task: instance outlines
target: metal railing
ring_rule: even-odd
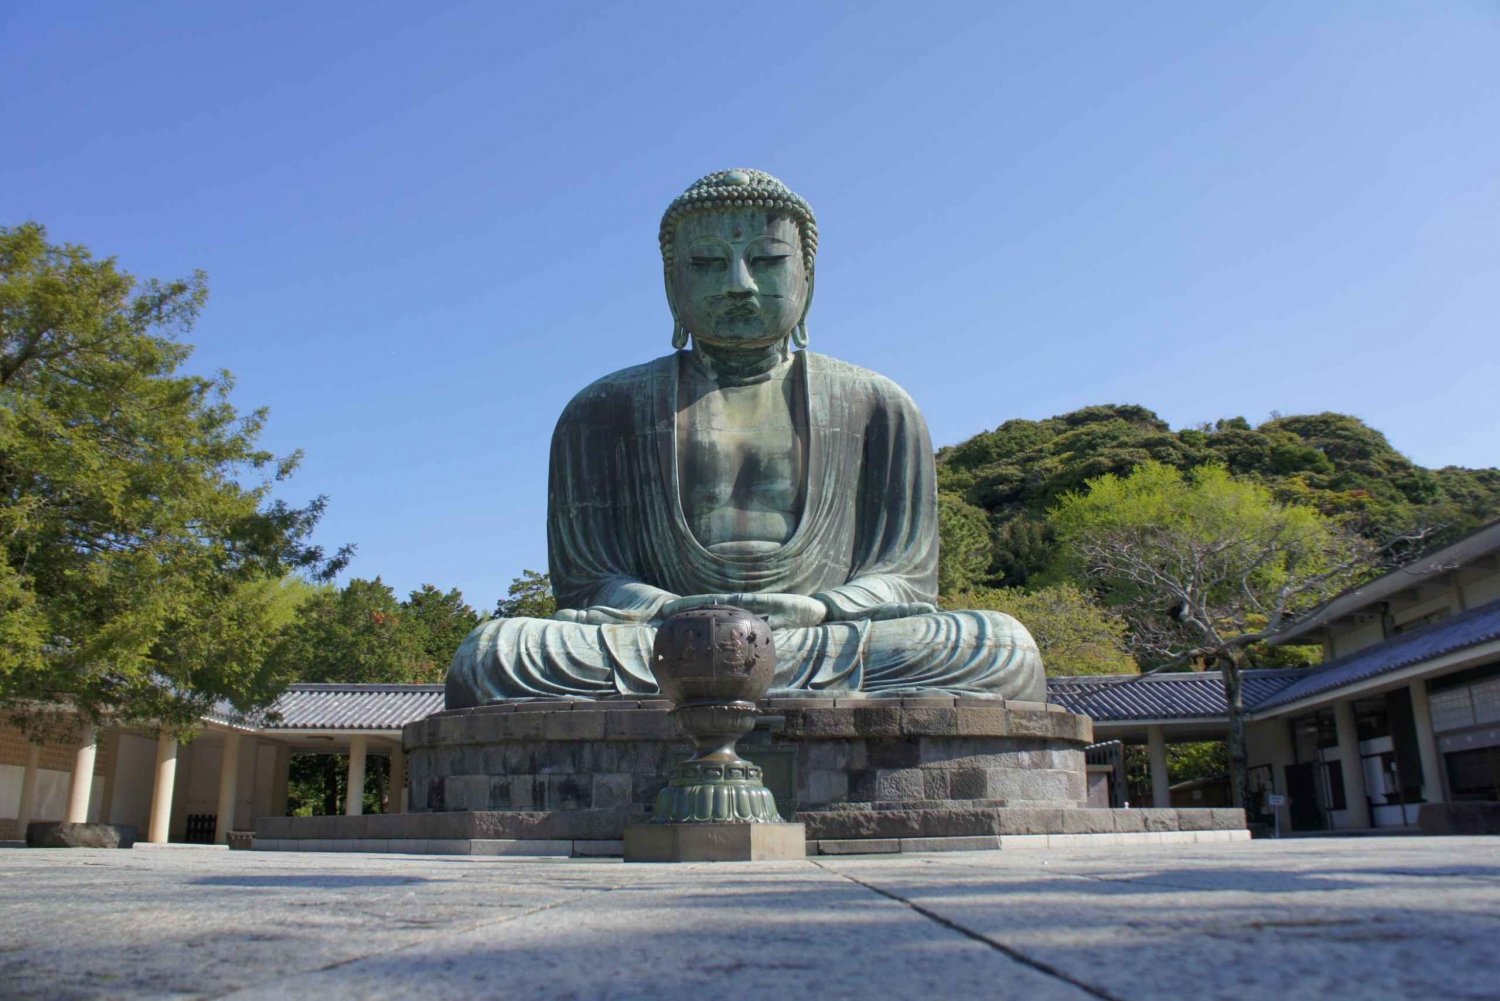
[[[1124,743],[1119,740],[1111,740],[1090,745],[1084,749],[1086,770],[1097,771],[1108,769],[1108,782],[1110,806],[1117,808],[1124,807],[1127,787],[1126,781]]]
[[[213,844],[215,840],[217,821],[217,816],[213,814],[190,814],[187,818],[187,822],[184,840],[188,843],[201,844]]]

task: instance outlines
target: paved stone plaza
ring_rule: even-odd
[[[722,998],[1024,998],[1028,1001],[1099,998],[1500,998],[1500,839],[1410,837],[835,858],[764,864],[626,865],[618,861],[233,852],[190,848],[0,851],[0,995],[10,999],[145,998]]]

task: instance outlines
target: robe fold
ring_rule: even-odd
[[[775,630],[778,665],[774,691],[937,691],[1044,700],[1040,657],[1028,632],[1014,619],[996,612],[944,612],[871,619],[872,611],[894,603],[933,603],[936,599],[938,536],[935,465],[926,423],[908,395],[888,379],[845,362],[808,352],[796,354],[794,378],[803,380],[807,441],[805,497],[797,526],[786,543],[769,552],[730,555],[711,552],[695,538],[681,504],[677,434],[678,392],[684,351],[604,377],[580,392],[566,408],[552,437],[548,521],[550,576],[560,609],[591,610],[609,624],[527,619],[492,619],[471,633],[454,658],[447,684],[448,707],[458,708],[506,698],[648,694],[657,691],[648,666],[660,607],[675,597],[711,593],[758,592],[812,595],[829,608],[828,620],[816,627]]]

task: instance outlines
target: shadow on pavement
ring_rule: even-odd
[[[432,882],[427,877],[383,875],[335,875],[282,874],[278,875],[249,875],[207,876],[189,880],[190,884],[205,886],[239,887],[324,888],[328,889],[396,886]]]

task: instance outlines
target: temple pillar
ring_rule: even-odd
[[[407,782],[405,750],[398,746],[391,751],[390,758],[390,772],[388,798],[389,802],[389,812],[396,813],[402,813],[406,811],[406,788]]]
[[[350,739],[345,809],[345,816],[357,816],[362,814],[366,764],[367,738],[363,735],[352,735]]]
[[[164,732],[158,735],[153,793],[149,821],[147,841],[151,843],[167,843],[169,839],[178,752],[178,742],[174,733]]]
[[[234,731],[227,731],[225,735],[221,763],[215,837],[216,843],[227,844],[227,834],[233,826],[237,793],[237,784],[241,735]]]
[[[64,821],[68,823],[87,823],[98,744],[98,731],[94,725],[85,725],[82,729],[79,746],[76,752],[70,784],[67,808]]]
[[[41,746],[28,740],[17,815],[18,838],[24,840],[26,836],[26,828],[30,822],[35,805]]]
[[[1445,801],[1443,763],[1438,750],[1432,722],[1429,699],[1425,681],[1416,678],[1409,686],[1411,704],[1415,727],[1422,778],[1422,793],[1425,803],[1439,803]]]
[[[1335,725],[1346,804],[1347,827],[1351,829],[1362,829],[1371,827],[1371,819],[1352,701],[1344,700],[1334,703]]]
[[[1169,808],[1171,804],[1169,775],[1164,728],[1159,725],[1151,725],[1147,727],[1147,736],[1152,788],[1152,805],[1156,808]]]

